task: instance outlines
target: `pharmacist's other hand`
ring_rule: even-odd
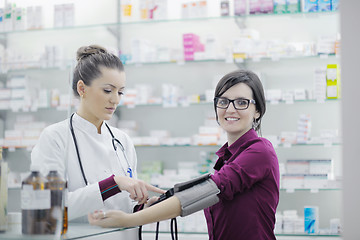
[[[158,193],[165,193],[165,191],[156,187],[153,186],[141,180],[132,178],[125,176],[114,176],[114,180],[117,184],[120,190],[122,191],[126,191],[130,193],[130,198],[138,202],[138,204],[143,204],[147,202],[148,198],[148,191],[150,191]]]
[[[148,200],[144,205],[144,208],[148,208],[149,207],[154,203],[157,201],[158,201],[159,197],[155,196],[154,196],[149,199]]]
[[[100,226],[105,228],[126,227],[130,227],[126,224],[129,224],[127,220],[130,214],[128,214],[122,211],[118,210],[111,210],[106,212],[102,211],[97,211],[88,214],[88,220],[91,225]]]

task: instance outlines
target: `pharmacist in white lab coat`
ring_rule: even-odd
[[[47,174],[49,165],[56,164],[62,176],[66,176],[68,183],[68,216],[70,220],[85,216],[90,212],[100,209],[117,209],[130,213],[138,210],[143,204],[148,205],[157,199],[151,198],[148,202],[148,191],[163,193],[164,191],[137,179],[136,169],[137,165],[137,159],[134,146],[129,136],[117,128],[111,127],[106,123],[112,116],[119,103],[125,88],[125,75],[123,66],[119,58],[102,47],[94,45],[79,48],[77,55],[78,62],[73,75],[73,93],[80,98],[79,108],[70,118],[45,128],[31,154],[31,163],[41,165],[43,174]]]

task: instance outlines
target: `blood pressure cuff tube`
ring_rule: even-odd
[[[179,192],[175,192],[175,196],[180,200],[181,206],[181,212],[180,216],[184,217],[193,213],[211,206],[217,203],[219,199],[217,195],[220,191],[214,181],[209,178],[202,182]]]

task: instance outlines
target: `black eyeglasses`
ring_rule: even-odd
[[[214,100],[216,107],[223,109],[227,109],[230,103],[233,103],[234,108],[238,110],[244,110],[248,108],[250,103],[255,104],[256,104],[256,101],[252,99],[250,99],[240,98],[231,100],[223,97],[215,97]]]

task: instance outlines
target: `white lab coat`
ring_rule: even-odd
[[[124,175],[129,166],[119,146],[117,149],[119,158],[117,157],[112,144],[112,138],[110,133],[104,123],[101,128],[101,134],[98,134],[97,129],[93,124],[82,118],[78,115],[74,113],[73,120],[73,126],[78,146],[80,156],[85,175],[88,182],[88,186],[86,186],[79,166],[79,163],[70,129],[69,118],[63,121],[49,126],[43,130],[38,141],[31,154],[31,160],[32,164],[40,164],[42,174],[47,175],[49,164],[56,164],[61,175],[66,177],[65,170],[68,169],[67,173],[68,187],[68,216],[69,220],[84,216],[95,210],[118,209],[130,213],[136,204],[129,197],[129,192],[123,191],[113,196],[104,201],[102,199],[98,182],[113,175]],[[121,142],[124,147],[129,164],[133,172],[133,177],[137,178],[136,170],[137,160],[135,149],[133,144],[128,135],[116,128],[110,127],[115,137]]]

